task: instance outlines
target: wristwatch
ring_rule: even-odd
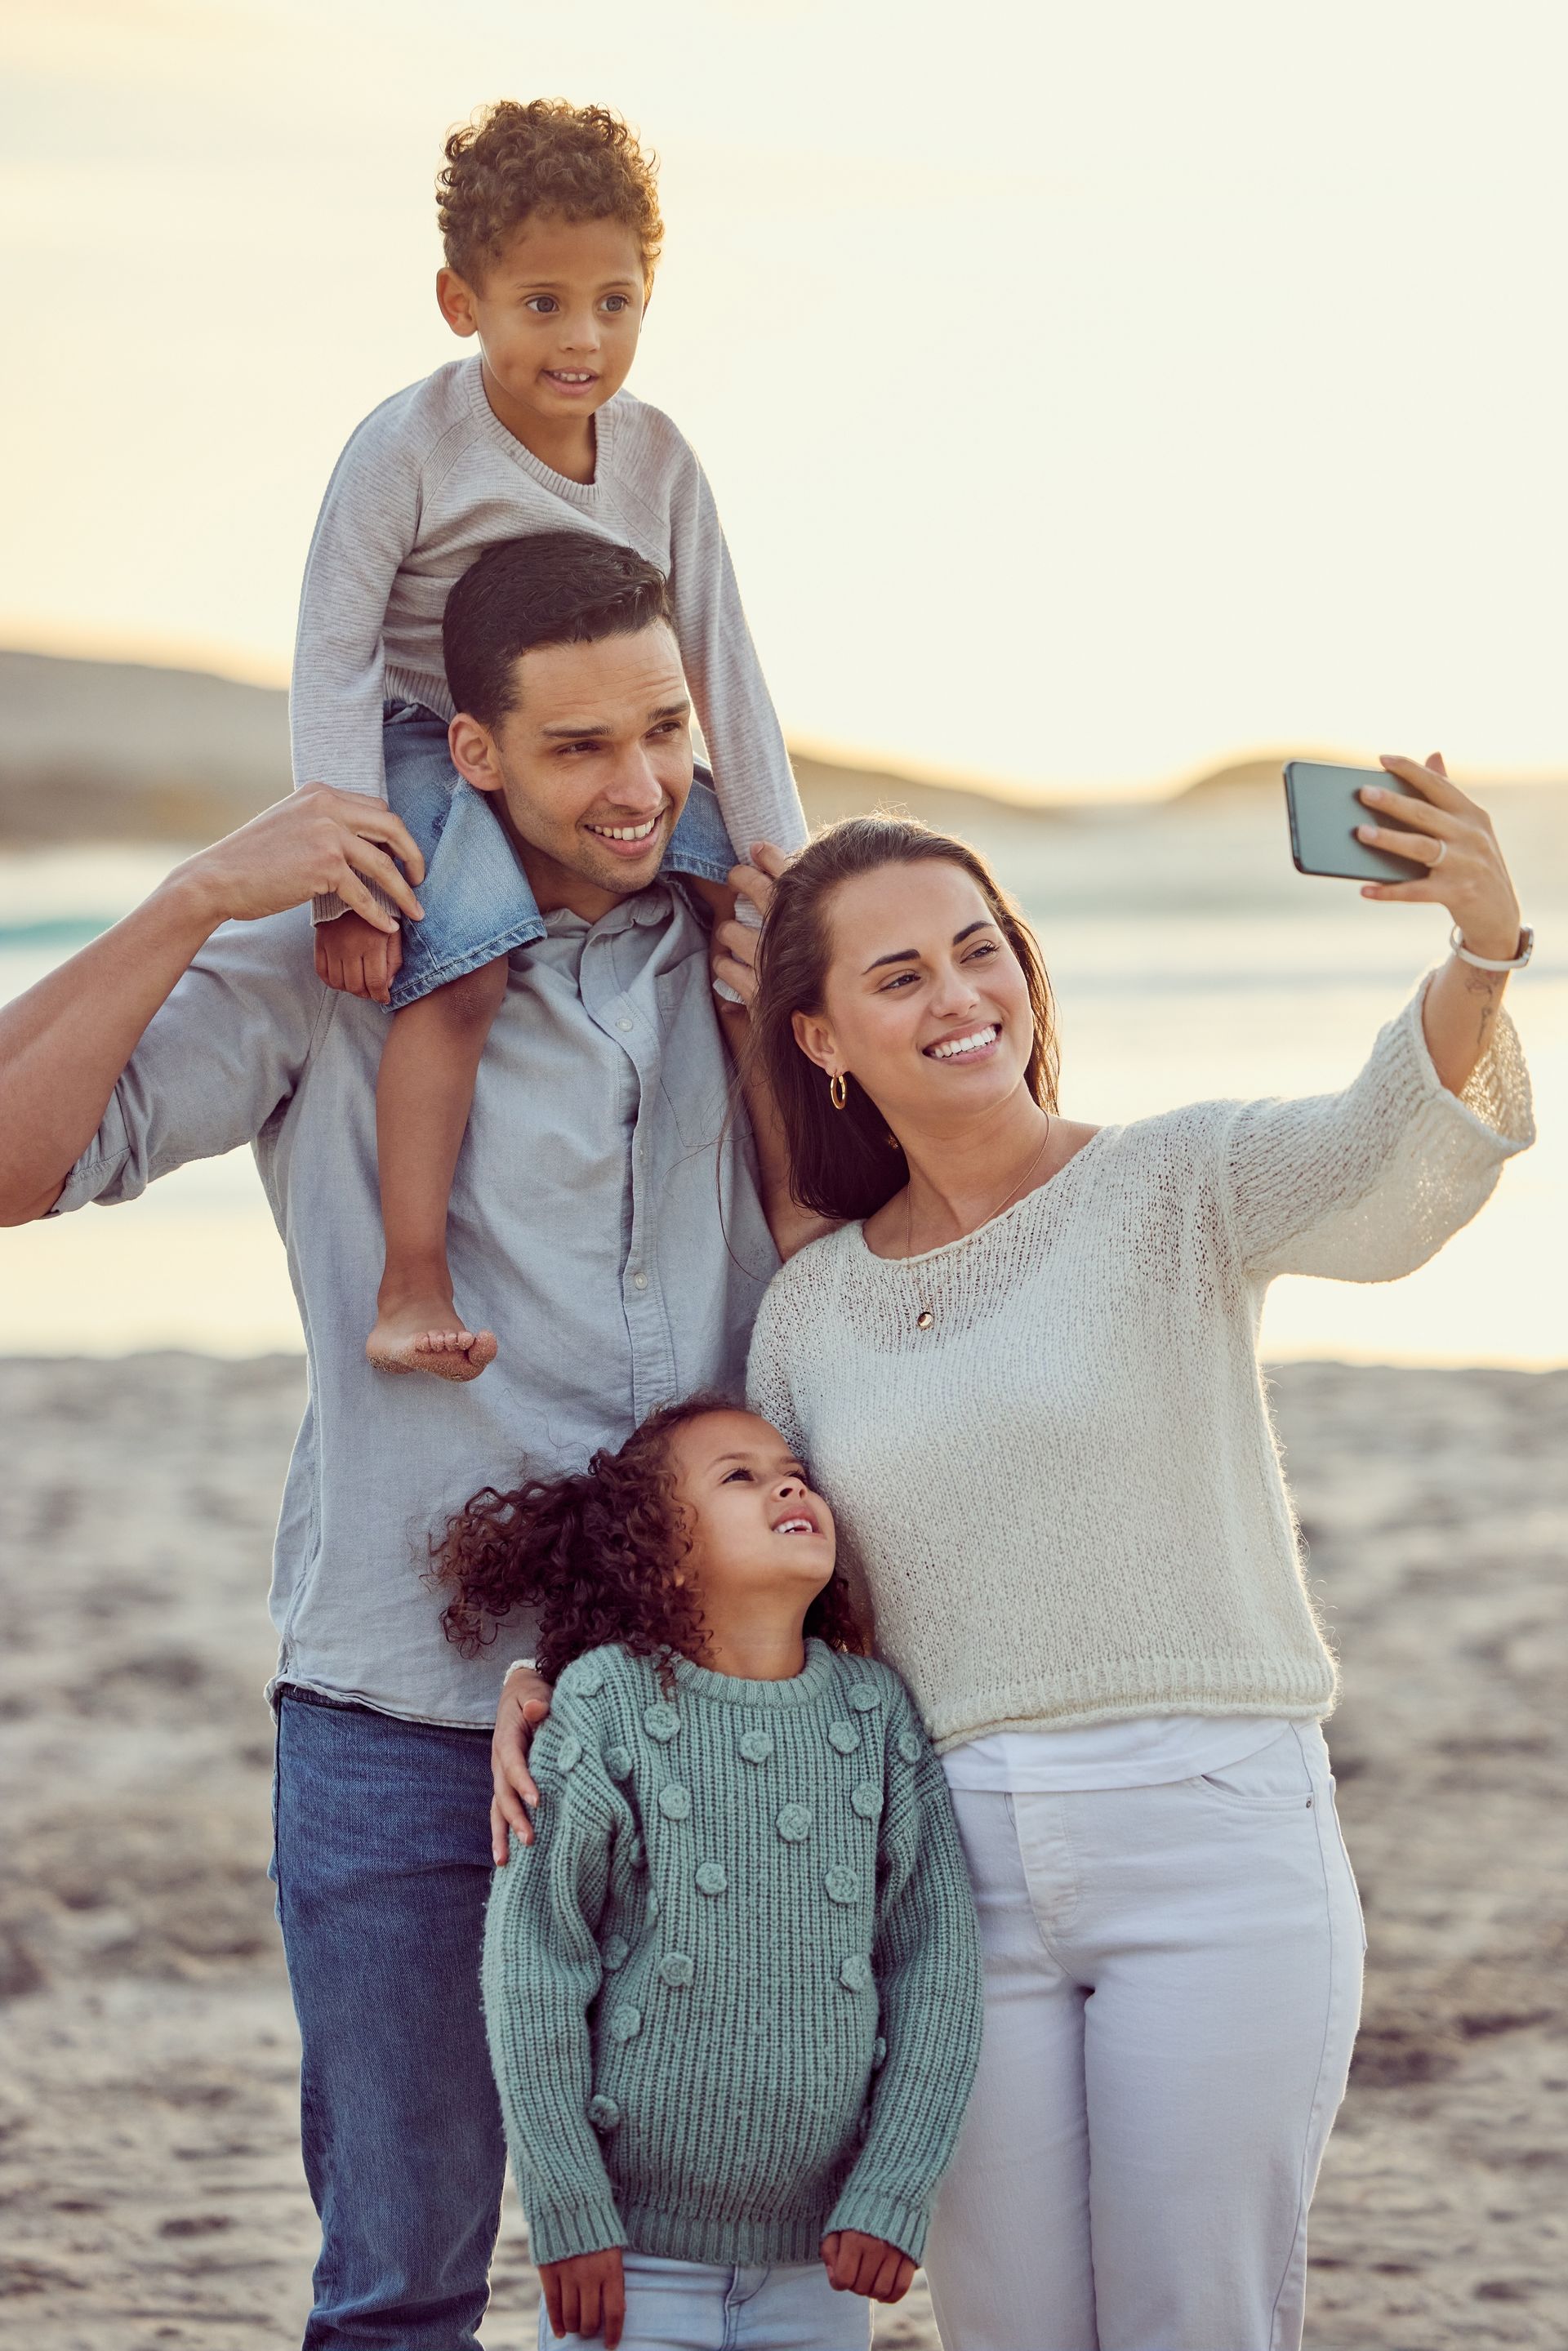
[[[1530,926],[1521,928],[1515,956],[1510,959],[1489,959],[1474,954],[1464,945],[1460,926],[1456,923],[1451,931],[1449,944],[1451,951],[1472,967],[1490,972],[1508,972],[1521,969],[1529,964],[1533,951],[1534,935]]]

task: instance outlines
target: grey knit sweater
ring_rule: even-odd
[[[587,486],[560,475],[532,455],[490,411],[477,358],[455,361],[386,400],[354,430],[332,474],[315,528],[302,588],[290,696],[294,778],[379,795],[383,791],[382,697],[411,699],[451,717],[440,633],[450,587],[491,542],[577,526],[630,546],[669,575],[676,633],[729,836],[740,855],[764,839],[793,851],[807,831],[782,736],[748,631],[711,491],[693,451],[666,415],[621,391],[596,414],[597,476]]]
[[[951,2154],[978,2057],[980,1980],[975,1914],[943,1776],[902,1684],[889,1669],[810,1642],[803,1673],[779,1683],[730,1678],[680,1661],[668,1697],[652,1664],[609,1646],[578,1658],[561,1677],[531,1757],[542,1800],[534,1845],[515,1844],[490,1897],[483,1970],[486,2015],[510,2152],[539,2262],[622,2244],[670,2259],[747,2263],[813,2261],[830,2230],[857,2228],[920,2258],[933,2193]]]

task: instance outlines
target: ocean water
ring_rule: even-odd
[[[1128,1121],[1192,1099],[1320,1092],[1349,1081],[1383,1022],[1444,950],[1446,919],[1437,909],[1374,906],[1345,884],[1301,878],[1290,865],[1279,809],[1267,792],[1147,809],[1017,816],[978,802],[967,830],[1026,908],[1042,940],[1059,1002],[1065,1110],[1087,1121]],[[1568,788],[1499,789],[1490,801],[1541,945],[1510,998],[1531,1063],[1542,1140],[1507,1168],[1490,1207],[1427,1268],[1399,1284],[1368,1287],[1289,1279],[1274,1286],[1264,1318],[1265,1353],[1365,1361],[1542,1364],[1568,1359]],[[0,1233],[0,1352],[110,1353],[173,1345],[237,1355],[300,1343],[282,1251],[248,1155],[241,1152],[181,1170],[131,1207]],[[163,851],[101,850],[0,857],[0,1000],[29,986],[137,901],[172,861]]]

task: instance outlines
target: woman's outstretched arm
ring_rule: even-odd
[[[1410,790],[1402,794],[1387,787],[1370,787],[1361,793],[1370,819],[1356,829],[1363,842],[1428,864],[1427,874],[1404,883],[1364,884],[1362,895],[1375,899],[1441,904],[1449,914],[1469,951],[1489,960],[1510,961],[1516,953],[1521,925],[1519,902],[1488,815],[1448,778],[1441,753],[1433,753],[1424,765],[1401,757],[1385,756],[1383,766]],[[1423,1029],[1433,1066],[1447,1091],[1460,1096],[1490,1048],[1509,974],[1481,970],[1453,953],[1427,989],[1423,1008]],[[1397,812],[1399,827],[1379,826],[1377,815]]]

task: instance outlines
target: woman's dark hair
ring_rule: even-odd
[[[447,1637],[467,1656],[477,1656],[497,1639],[501,1620],[516,1606],[538,1612],[535,1654],[538,1672],[552,1683],[574,1656],[610,1642],[666,1664],[678,1655],[701,1664],[706,1646],[698,1594],[690,1583],[676,1584],[674,1573],[692,1547],[687,1510],[679,1501],[669,1441],[673,1432],[711,1413],[738,1409],[720,1394],[704,1393],[653,1413],[617,1451],[601,1447],[582,1474],[530,1481],[510,1491],[486,1487],[450,1520],[444,1540],[434,1545],[433,1583],[451,1593],[441,1620]],[[806,1612],[804,1631],[846,1654],[865,1654],[867,1641],[842,1577],[837,1572]]]
[[[819,1014],[832,949],[831,901],[840,885],[889,867],[941,860],[956,866],[975,882],[1024,975],[1035,1028],[1025,1082],[1042,1110],[1056,1111],[1059,1058],[1051,989],[1038,944],[1018,907],[998,883],[981,856],[967,843],[908,818],[880,814],[846,819],[819,832],[776,883],[758,946],[758,992],[751,1015],[749,1049],[772,1089],[788,1140],[792,1196],[803,1207],[833,1219],[860,1219],[871,1215],[904,1186],[908,1176],[904,1155],[871,1099],[850,1074],[844,1110],[831,1107],[828,1075],[800,1050],[792,1029],[794,1013]]]
[[[672,621],[667,577],[633,549],[583,529],[564,528],[490,544],[450,590],[443,618],[443,650],[449,691],[456,708],[494,727],[514,704],[517,689],[516,664],[520,655],[541,647],[595,643]]]

